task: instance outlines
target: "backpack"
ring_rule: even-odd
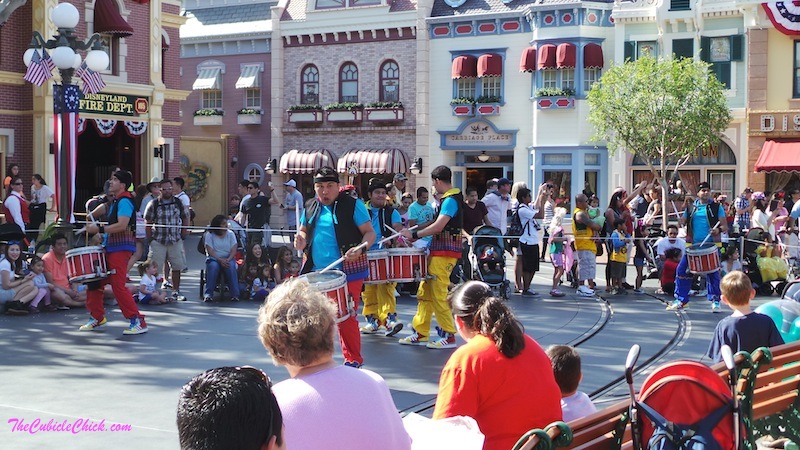
[[[523,227],[519,214],[519,207],[517,207],[512,215],[507,235],[516,237],[508,239],[509,244],[512,246],[517,246],[519,242],[519,236],[523,235],[527,230],[531,223],[526,223]]]

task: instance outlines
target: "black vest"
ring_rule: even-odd
[[[359,245],[363,237],[353,218],[357,200],[343,192],[337,198],[331,207],[336,220],[334,220],[334,227],[341,255],[343,255],[351,248]],[[305,211],[305,221],[302,225],[306,227],[307,245],[305,250],[306,260],[301,272],[306,273],[311,272],[314,265],[311,251],[313,234],[321,209],[321,205],[316,198],[307,204]]]

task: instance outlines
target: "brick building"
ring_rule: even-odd
[[[104,49],[110,56],[110,66],[101,74],[107,86],[98,94],[85,96],[81,103],[76,176],[76,211],[81,211],[86,198],[101,191],[114,167],[123,167],[133,172],[135,183],[146,183],[152,176],[163,176],[164,160],[154,150],[162,141],[167,160],[178,161],[180,154],[180,132],[179,103],[187,94],[180,90],[180,74],[178,68],[178,28],[184,22],[180,15],[180,2],[175,0],[155,0],[140,2],[129,0],[97,0],[88,2],[71,1],[81,16],[75,31],[79,38],[87,39],[94,33],[99,33]],[[9,2],[0,7],[0,18],[4,31],[0,37],[3,52],[0,56],[0,95],[4,100],[0,115],[0,163],[5,167],[11,164],[19,164],[26,185],[33,173],[39,173],[53,185],[55,180],[53,149],[53,79],[39,87],[31,85],[22,79],[26,69],[22,57],[29,44],[32,30],[38,31],[47,40],[56,32],[48,13],[59,3],[53,0],[34,0],[21,5],[17,2]],[[170,174],[178,175],[178,166],[169,167]],[[55,70],[55,81],[60,79]]]

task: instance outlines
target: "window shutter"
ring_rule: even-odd
[[[624,58],[626,61],[629,60],[633,61],[636,59],[635,50],[636,46],[636,42],[634,41],[627,41],[629,42],[625,42],[624,53]]]
[[[706,62],[710,62],[710,37],[701,37],[701,51],[700,56],[701,60]]]
[[[676,39],[672,41],[672,51],[675,59],[684,58],[693,58],[694,54],[694,39],[690,38],[688,39]]]
[[[731,38],[731,61],[743,61],[743,35],[732,35]]]
[[[724,63],[714,63],[714,71],[716,75],[720,82],[724,85],[726,89],[731,89],[731,62],[726,62]]]

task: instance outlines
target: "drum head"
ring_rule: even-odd
[[[305,278],[309,283],[313,285],[318,284],[324,284],[334,282],[341,278],[345,280],[346,276],[343,272],[336,270],[330,270],[322,273],[318,272],[311,272],[304,275],[300,278]]]

